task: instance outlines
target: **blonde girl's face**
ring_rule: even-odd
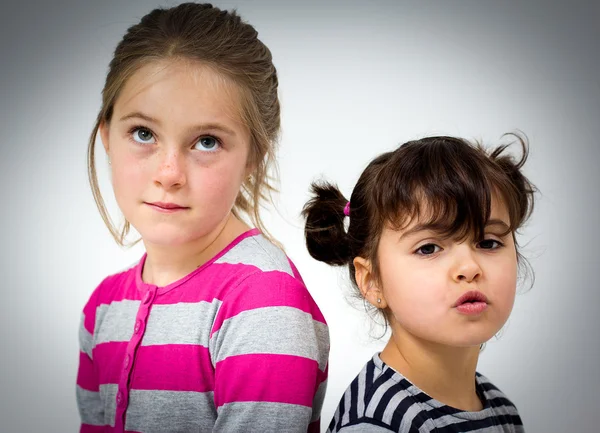
[[[435,232],[414,221],[403,230],[397,231],[387,227],[382,234],[378,252],[383,301],[389,310],[393,332],[405,333],[426,341],[457,347],[477,346],[488,340],[501,329],[509,317],[515,298],[517,275],[517,254],[512,233],[501,235],[508,229],[509,220],[508,211],[495,199],[492,204],[491,215],[483,241],[476,243],[471,238],[460,242],[455,239],[443,239]]]
[[[241,186],[251,169],[248,165],[250,145],[250,133],[240,120],[240,97],[236,86],[211,68],[196,62],[182,60],[168,63],[157,61],[144,65],[129,78],[116,101],[110,123],[101,125],[100,131],[103,143],[111,162],[112,182],[117,202],[125,217],[141,235],[144,241],[159,245],[179,245],[207,236],[229,216]]]

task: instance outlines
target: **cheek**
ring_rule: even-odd
[[[517,275],[517,266],[516,261],[507,260],[505,264],[501,268],[499,267],[495,273],[493,280],[494,290],[494,294],[497,299],[497,302],[501,303],[504,307],[510,311],[514,302],[516,293]]]
[[[496,325],[500,327],[506,322],[513,308],[516,293],[517,275],[517,265],[516,256],[507,251],[497,256],[490,257],[488,262],[483,266],[485,278],[482,284],[483,289],[489,296],[492,307],[489,314],[491,318],[496,321]]]
[[[244,178],[244,173],[245,165],[244,161],[231,159],[222,164],[208,168],[200,168],[193,173],[193,184],[196,190],[202,191],[202,196],[206,197],[208,201],[216,203],[228,203],[234,201],[240,189],[240,186]]]
[[[441,289],[442,283],[436,279],[435,275],[425,269],[388,264],[387,270],[382,271],[382,281],[386,300],[390,308],[399,321],[410,320],[414,317],[421,317],[430,316],[435,311],[435,306],[443,304],[444,294]]]
[[[116,154],[111,161],[111,174],[113,187],[118,200],[119,196],[128,196],[135,193],[139,193],[142,188],[147,184],[149,177],[146,172],[143,162],[136,158],[126,154]]]

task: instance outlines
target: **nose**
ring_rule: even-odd
[[[469,247],[465,245],[461,245],[460,252],[457,252],[457,258],[452,272],[454,281],[459,282],[473,282],[481,278],[482,270],[477,260],[475,252]]]
[[[154,180],[155,184],[165,189],[179,188],[186,184],[186,174],[185,161],[181,152],[177,150],[171,150],[160,155],[157,169],[155,173]]]

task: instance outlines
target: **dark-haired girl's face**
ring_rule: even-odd
[[[384,229],[379,245],[378,254],[383,300],[390,312],[389,316],[393,332],[428,341],[456,347],[478,346],[489,339],[500,330],[510,315],[515,297],[517,274],[517,255],[512,233],[505,234],[509,224],[508,212],[497,199],[492,200],[491,215],[485,230],[484,240],[476,242],[472,239],[459,240],[451,238],[445,239],[415,220],[402,230]]]

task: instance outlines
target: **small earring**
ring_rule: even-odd
[[[377,298],[377,303],[380,304],[381,303],[381,299],[379,298]]]

